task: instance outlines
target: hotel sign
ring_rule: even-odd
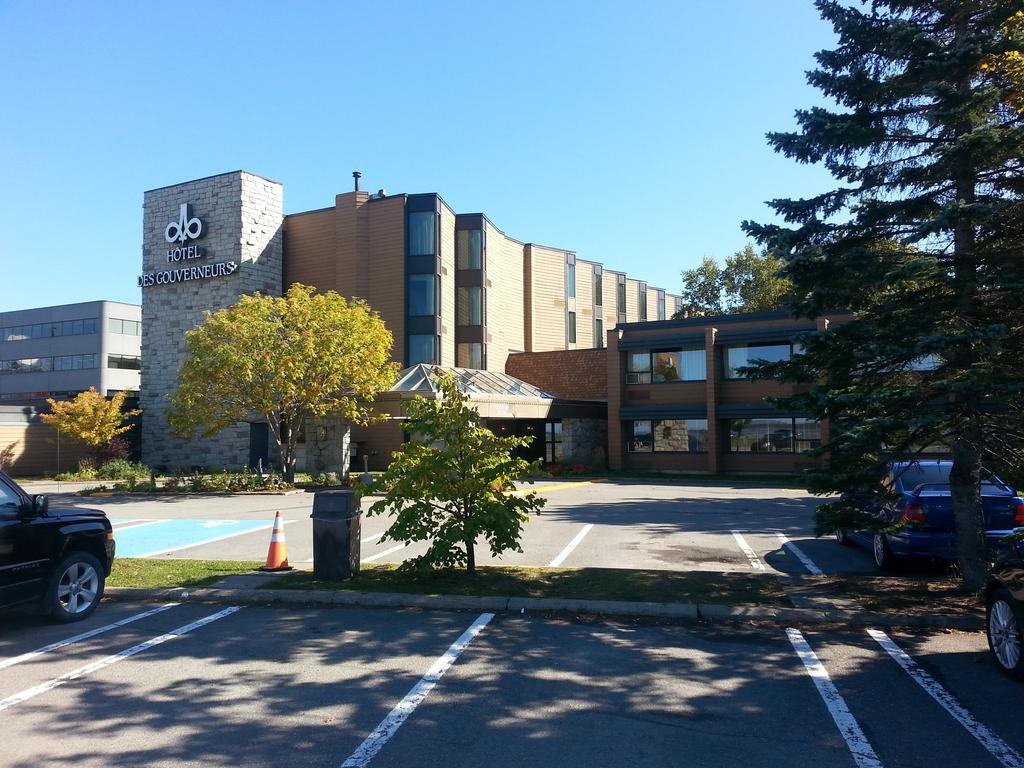
[[[164,238],[167,243],[175,246],[166,251],[166,262],[173,263],[207,257],[206,247],[194,245],[186,245],[187,241],[198,239],[205,234],[204,224],[199,218],[193,215],[191,205],[186,202],[180,205],[178,220],[167,223],[164,232]],[[231,261],[151,272],[138,276],[138,286],[144,288],[150,286],[205,279],[230,275],[238,270],[238,262]]]

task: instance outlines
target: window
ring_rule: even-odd
[[[647,420],[641,421],[626,422],[631,425],[631,429],[627,431],[630,436],[627,448],[629,452],[652,452],[653,446],[652,421]]]
[[[632,353],[628,354],[627,359],[627,383],[640,384],[648,384],[652,382],[651,369],[651,353],[646,352]]]
[[[638,287],[639,317],[641,321],[647,321],[647,287],[645,283],[640,283]]]
[[[626,312],[626,286],[624,281],[617,284],[617,313],[624,315]]]
[[[457,358],[456,363],[457,367],[476,369],[483,369],[483,345],[478,342],[475,343],[459,343],[457,346]]]
[[[474,287],[458,287],[457,292],[457,326],[478,326],[482,324],[482,290],[480,286]]]
[[[140,356],[116,355],[107,355],[107,369],[140,370]]]
[[[665,296],[663,292],[659,292],[657,300],[657,320],[666,320],[666,309]]]
[[[570,298],[576,298],[576,267],[574,263],[569,263],[566,267],[566,282],[567,296]]]
[[[408,276],[408,315],[413,316],[426,316],[435,315],[436,301],[436,276],[431,274],[414,274]]]
[[[470,269],[477,270],[482,268],[482,230],[457,230],[456,249],[457,269],[464,270]]]
[[[653,448],[655,452],[707,452],[707,419],[687,419],[685,420],[662,420],[653,422]]]
[[[751,366],[754,360],[764,360],[770,362],[777,362],[790,359],[792,351],[792,344],[775,344],[747,345],[729,347],[725,348],[724,365],[724,374],[727,379],[742,379],[748,377],[739,371],[740,367]]]
[[[552,463],[559,462],[562,457],[562,422],[547,422],[545,426],[545,458],[548,463]]]
[[[108,318],[108,332],[129,335],[141,335],[141,322],[138,321]]]
[[[706,356],[703,348],[650,352],[634,352],[627,357],[627,383],[661,383],[677,381],[702,381],[706,379]]]
[[[595,307],[601,307],[603,303],[602,286],[602,281],[603,277],[602,272],[595,270],[593,277],[593,302]]]
[[[0,481],[0,517],[11,517],[17,514],[21,506],[22,501],[20,496],[11,488],[7,486],[4,482]]]
[[[568,324],[567,331],[568,343],[572,344],[576,343],[576,312],[568,312]]]
[[[604,348],[604,341],[603,320],[597,317],[594,322],[595,348]]]
[[[435,232],[436,214],[431,211],[426,212],[410,212],[407,217],[408,227],[408,244],[410,256],[431,255],[436,255],[436,244]]]
[[[420,363],[437,364],[437,337],[433,335],[421,334],[413,334],[408,337],[408,365],[415,365]]]
[[[70,355],[53,357],[33,358],[0,361],[0,374],[8,374],[92,369],[96,368],[96,354],[83,354],[81,355]]]
[[[783,453],[803,452],[819,446],[821,442],[819,422],[804,418],[761,418],[759,419],[738,419],[727,422],[729,437],[729,451],[734,452]]]
[[[0,341],[15,341],[39,338],[47,338],[61,336],[81,335],[98,333],[99,327],[99,318],[87,318],[86,319],[6,327],[0,329]]]

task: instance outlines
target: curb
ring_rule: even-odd
[[[984,629],[984,621],[981,617],[938,614],[928,615],[895,614],[837,609],[816,609],[737,605],[632,602],[578,599],[526,598],[495,596],[430,595],[344,591],[198,588],[150,589],[112,587],[105,591],[104,599],[115,601],[166,601],[263,606],[334,606],[511,612],[531,611],[598,615],[602,616],[680,619],[741,623],[764,622],[781,624],[840,625],[856,627],[897,627],[950,629],[972,631]]]

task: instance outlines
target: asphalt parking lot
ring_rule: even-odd
[[[0,762],[9,768],[164,765],[227,766],[660,766],[1022,766],[1024,731],[1017,706],[1024,689],[999,675],[984,654],[984,636],[972,633],[895,633],[880,636],[909,657],[911,674],[868,632],[776,627],[747,629],[555,619],[535,616],[351,609],[284,609],[195,605],[163,606],[107,603],[89,620],[71,627],[51,625],[28,614],[8,614],[0,635],[0,717],[5,743]]]
[[[813,537],[813,512],[818,500],[799,490],[731,485],[696,485],[618,480],[598,482],[545,481],[534,487],[547,498],[547,507],[526,525],[522,541],[523,553],[510,552],[491,562],[514,565],[726,571],[804,574],[815,568],[833,574],[875,572],[869,553]],[[116,524],[119,556],[244,560],[264,559],[276,510],[285,517],[289,559],[294,567],[312,567],[312,493],[299,492],[282,495],[114,497],[58,497],[63,501],[103,509]],[[384,518],[363,516],[362,527],[362,558],[368,562],[396,562],[424,551],[425,545],[406,546],[379,538],[388,525]],[[478,562],[489,562],[483,547],[478,549]]]

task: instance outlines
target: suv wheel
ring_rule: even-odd
[[[72,622],[85,619],[94,612],[102,597],[105,581],[102,568],[98,560],[90,554],[83,552],[72,552],[62,560],[53,573],[45,599],[45,605],[52,618],[60,622]]]
[[[1022,641],[1022,621],[1010,595],[1005,589],[997,589],[989,598],[986,616],[986,632],[991,653],[1002,671],[1009,676],[1019,678],[1024,677],[1024,641]]]
[[[837,528],[834,533],[835,539],[840,545],[848,546],[852,543],[846,530],[842,528]]]
[[[895,567],[896,559],[892,553],[884,534],[877,533],[873,535],[872,549],[873,555],[876,565],[880,570],[887,571],[891,570]]]

